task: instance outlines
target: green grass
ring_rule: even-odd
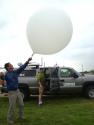
[[[90,100],[79,97],[63,97],[61,98],[45,98],[44,101],[44,105],[40,107],[38,106],[37,102],[37,98],[31,98],[29,101],[25,102],[25,106],[24,109],[26,120],[22,121],[17,120],[18,113],[17,115],[18,108],[16,108],[15,121],[15,125],[94,125],[94,100]],[[0,101],[0,125],[7,125],[6,119],[8,107],[8,99],[6,98],[2,98],[1,96]]]

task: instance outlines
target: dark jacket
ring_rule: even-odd
[[[5,74],[5,78],[8,92],[9,91],[13,91],[18,89],[18,77],[21,72],[25,69],[29,62],[28,61],[19,68],[17,70],[9,71]]]

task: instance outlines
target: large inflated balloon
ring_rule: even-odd
[[[31,16],[29,21],[27,25],[27,34],[28,40],[32,49],[34,53],[43,54],[53,54],[60,51],[61,50],[65,48],[71,39],[73,30],[72,23],[69,17],[63,10],[51,9],[46,9],[38,12]]]

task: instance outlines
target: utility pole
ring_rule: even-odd
[[[43,66],[43,58],[41,56],[41,66]]]
[[[84,70],[83,69],[83,63],[82,66],[82,74]]]

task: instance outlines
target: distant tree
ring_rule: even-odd
[[[92,74],[94,74],[94,70],[92,70],[88,71]]]

